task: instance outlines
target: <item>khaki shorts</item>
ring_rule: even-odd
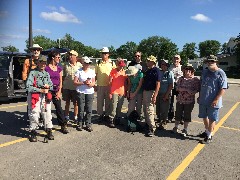
[[[62,92],[62,97],[64,101],[70,101],[71,99],[72,102],[76,102],[77,100],[77,91],[75,90],[63,89]]]

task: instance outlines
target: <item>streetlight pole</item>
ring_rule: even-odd
[[[60,49],[60,44],[61,38],[59,38],[58,41],[58,46]]]
[[[33,42],[32,37],[32,0],[29,0],[29,47],[32,47]]]

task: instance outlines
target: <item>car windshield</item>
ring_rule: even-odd
[[[9,56],[5,55],[0,55],[0,69],[3,69],[8,70],[9,66],[9,61],[10,63],[9,59]]]

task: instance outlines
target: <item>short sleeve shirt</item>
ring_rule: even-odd
[[[183,76],[183,73],[181,68],[183,67],[180,65],[176,67],[173,65],[172,64],[169,68],[169,70],[173,72],[175,81],[176,83],[178,79],[182,76]]]
[[[51,80],[53,84],[53,91],[57,92],[58,90],[59,92],[60,82],[60,74],[62,70],[63,69],[59,66],[57,66],[57,71],[53,71],[48,65],[45,69],[45,71],[47,71],[49,73]]]
[[[123,96],[125,92],[125,84],[127,77],[125,73],[125,70],[117,71],[117,69],[112,69],[112,71],[110,73],[110,77],[112,77],[112,83],[110,91],[111,94],[117,94]]]
[[[160,83],[161,79],[160,71],[157,67],[153,67],[153,68],[147,70],[145,73],[143,81],[143,90],[149,91],[150,90],[155,90],[156,88],[156,82],[159,81]]]
[[[101,60],[99,64],[98,62],[95,66],[95,71],[97,78],[97,85],[100,86],[109,86],[109,76],[112,69],[116,67],[114,63],[110,60],[106,62],[104,62]]]
[[[63,89],[75,90],[76,88],[76,87],[73,82],[74,82],[74,78],[75,74],[82,66],[80,62],[78,62],[74,65],[73,65],[68,62],[64,65],[63,71],[63,75],[64,73],[65,78],[63,82]]]
[[[139,70],[136,76],[129,76],[130,81],[131,85],[131,90],[130,88],[131,93],[134,93],[136,90],[138,86],[140,81],[143,77],[143,73],[140,71]],[[141,92],[143,91],[138,91]]]
[[[208,69],[204,69],[202,73],[201,80],[201,88],[200,93],[199,104],[207,106],[211,106],[211,104],[218,94],[221,89],[227,89],[227,77],[225,73],[222,69],[219,68],[217,71],[213,72]],[[222,97],[220,97],[218,101],[218,104],[214,107],[217,108],[221,108],[222,106]]]
[[[160,81],[161,85],[160,86],[159,93],[166,93],[168,89],[169,85],[173,84],[174,82],[174,76],[172,71],[167,71],[163,72],[165,71],[160,71],[161,77],[161,83]]]
[[[95,78],[95,74],[96,75],[94,71],[95,70],[90,69],[86,72],[81,69],[83,68],[81,68],[75,73],[75,77],[78,77],[79,81],[82,82],[86,81],[89,77],[91,79]],[[76,89],[77,92],[85,94],[93,94],[94,92],[94,88],[92,87],[90,87],[84,84],[84,85],[77,86]]]

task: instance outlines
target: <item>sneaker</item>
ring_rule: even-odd
[[[147,137],[153,137],[153,133],[154,134],[152,129],[150,129],[147,135],[149,136]]]
[[[78,117],[76,115],[74,118],[74,122],[72,123],[77,124],[78,122]]]
[[[188,135],[187,130],[183,129],[182,131],[182,135],[185,137]]]
[[[98,121],[97,119],[98,123],[103,123],[104,119],[104,115],[100,115],[102,116],[99,116]]]
[[[202,144],[208,144],[212,142],[212,136],[211,138],[205,137],[203,141],[202,140]]]
[[[201,137],[199,138],[206,138],[207,137],[207,133],[205,131],[197,136]]]
[[[162,121],[161,123],[160,121],[159,128],[161,130],[163,130],[167,128],[167,122],[166,121]]]
[[[86,126],[86,130],[90,132],[94,131],[93,130],[91,125],[87,125],[89,126]]]
[[[178,128],[176,127],[174,127],[172,131],[172,133],[176,133],[174,134],[178,133]]]

